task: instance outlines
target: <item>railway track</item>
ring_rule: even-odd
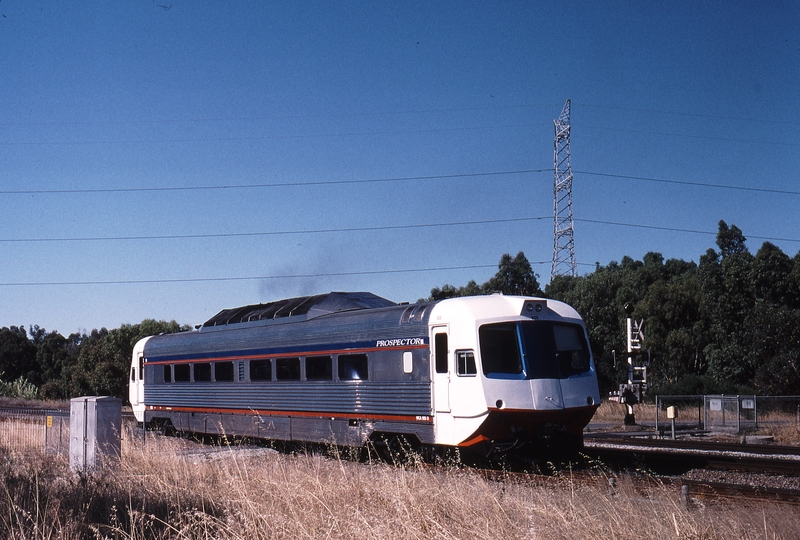
[[[733,482],[716,482],[712,481],[681,479],[681,496],[685,505],[689,505],[693,499],[731,500],[744,499],[752,500],[800,504],[800,490],[796,489],[751,485]]]
[[[679,486],[682,499],[687,506],[695,499],[710,500],[724,500],[741,499],[799,504],[800,500],[800,447],[708,441],[652,439],[604,435],[588,437],[586,441],[586,455],[610,466],[618,471],[641,469],[652,471],[665,484]]]
[[[626,461],[630,463],[640,462],[651,466],[656,470],[664,469],[674,472],[699,468],[785,475],[790,476],[800,476],[800,447],[764,445],[750,445],[720,442],[609,437],[591,437],[586,440],[585,450],[588,455],[607,463],[620,465],[624,468]]]

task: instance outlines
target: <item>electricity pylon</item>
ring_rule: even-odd
[[[554,140],[554,250],[551,273],[551,280],[557,276],[577,276],[577,270],[574,249],[574,237],[572,203],[572,176],[570,150],[570,101],[568,98],[559,117],[554,122],[555,135]]]

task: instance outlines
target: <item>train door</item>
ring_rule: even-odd
[[[434,380],[434,392],[435,412],[450,413],[450,401],[449,394],[450,378],[448,332],[447,327],[434,327],[432,343],[434,344],[433,356]]]
[[[143,352],[135,352],[133,361],[131,367],[129,394],[129,398],[131,405],[135,407],[144,401],[143,396],[144,391],[143,370]]]
[[[435,419],[436,439],[437,443],[448,444],[452,438],[453,424],[450,401],[451,366],[449,346],[449,335],[447,326],[438,326],[431,328],[432,336],[431,340],[432,346],[432,371]]]

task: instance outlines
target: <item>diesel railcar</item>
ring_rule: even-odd
[[[582,319],[571,306],[549,299],[496,294],[400,305],[370,293],[335,292],[223,310],[193,331],[144,338],[134,346],[130,376],[130,401],[137,420],[183,432],[355,446],[402,437],[413,443],[430,447],[459,447],[488,453],[527,446],[533,451],[555,442],[580,446],[584,429],[600,402],[595,368]]]

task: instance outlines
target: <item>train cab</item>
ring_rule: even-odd
[[[498,295],[491,295],[479,302],[456,298],[443,301],[432,310],[430,323],[436,435],[437,443],[465,447],[479,444],[498,448],[542,441],[556,437],[572,445],[581,444],[583,429],[600,403],[596,374],[582,320],[574,309],[558,301]]]

